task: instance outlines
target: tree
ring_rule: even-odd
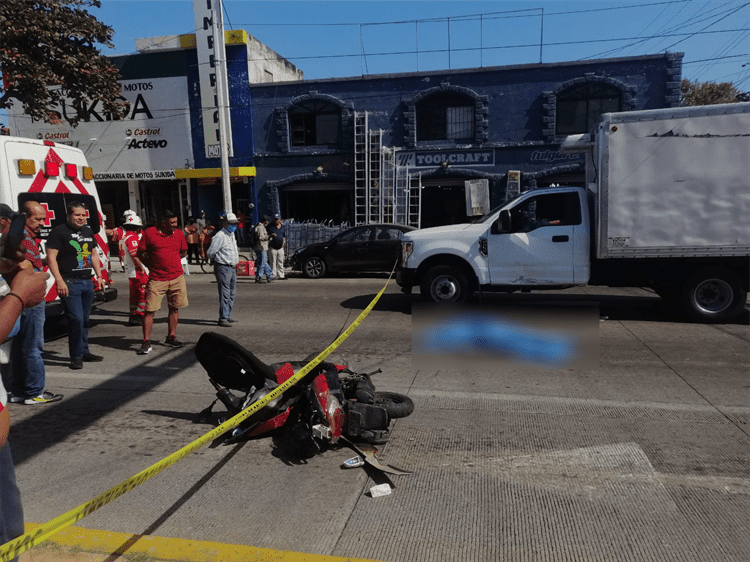
[[[728,82],[719,83],[711,82],[699,83],[701,82],[683,79],[681,83],[681,88],[683,104],[688,106],[733,103],[739,101],[737,97],[740,93],[732,83]]]
[[[119,74],[117,69],[98,49],[97,44],[112,48],[113,29],[99,21],[87,11],[87,7],[100,8],[100,0],[0,0],[0,108],[9,108],[15,101],[22,104],[25,113],[35,119],[50,123],[61,123],[64,119],[74,126],[81,120],[85,120],[93,103],[102,103],[98,109],[113,118],[121,118],[127,113],[127,102],[120,97]],[[70,101],[63,107],[65,99]]]

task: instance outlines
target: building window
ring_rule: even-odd
[[[336,145],[341,143],[341,107],[327,101],[317,100],[311,100],[296,105],[288,110],[291,133],[291,146],[298,146]]]
[[[442,140],[473,141],[475,126],[475,104],[472,98],[452,92],[443,92],[429,96],[417,105],[416,113],[417,129],[417,141],[438,141]]]
[[[622,110],[622,92],[616,88],[601,83],[588,83],[570,88],[557,95],[556,114],[556,134],[561,135],[584,133],[590,132],[597,124],[601,115],[610,112],[618,112]]]

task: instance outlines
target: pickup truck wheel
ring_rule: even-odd
[[[302,269],[305,276],[312,279],[316,279],[321,277],[325,274],[326,268],[325,262],[319,257],[313,256],[314,257],[307,258],[304,263]]]
[[[727,270],[715,270],[711,271],[699,271],[689,277],[686,284],[686,289],[683,295],[683,308],[686,314],[692,319],[700,322],[715,323],[724,322],[736,316],[744,307],[747,297],[747,291],[743,288],[739,278],[735,273]]]
[[[467,279],[463,272],[456,268],[449,266],[435,266],[429,270],[425,276],[421,286],[421,292],[424,298],[437,302],[461,302],[466,301],[469,295],[469,288]]]

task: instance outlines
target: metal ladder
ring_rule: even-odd
[[[369,223],[368,216],[369,181],[368,138],[368,118],[366,112],[355,112],[354,117],[354,171],[355,175],[354,180],[354,197],[355,225],[365,224]]]
[[[379,222],[403,224],[420,227],[421,191],[421,174],[410,174],[408,167],[397,165],[397,150],[382,145],[383,130],[369,130],[368,112],[355,112],[354,121],[355,225]]]

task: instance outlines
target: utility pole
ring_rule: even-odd
[[[229,97],[229,92],[227,76],[226,53],[223,22],[222,1],[218,0],[213,2],[212,32],[214,37],[216,74],[217,78],[216,88],[219,124],[219,138],[221,149],[221,161],[222,187],[224,210],[232,213],[231,192],[231,182],[229,172],[229,159],[233,144],[228,140],[231,136],[228,101]]]

